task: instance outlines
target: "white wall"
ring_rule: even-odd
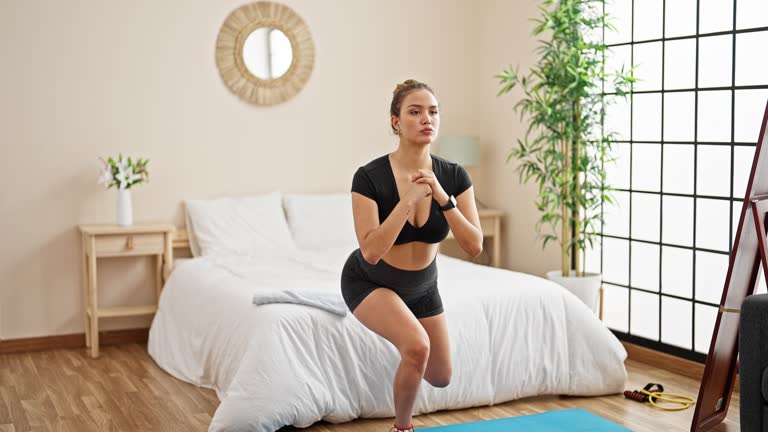
[[[150,158],[151,183],[138,186],[133,193],[135,221],[165,221],[183,225],[183,199],[259,193],[272,190],[312,192],[348,191],[352,174],[358,166],[395,148],[397,140],[389,133],[388,107],[395,84],[411,77],[424,81],[434,87],[442,107],[442,134],[472,133],[480,136],[484,154],[484,169],[473,171],[477,194],[484,202],[506,210],[503,263],[509,268],[541,275],[559,262],[554,247],[545,256],[533,239],[533,223],[539,217],[532,204],[535,188],[519,186],[512,164],[505,165],[502,158],[522,129],[512,111],[514,97],[495,98],[498,87],[493,76],[509,63],[527,65],[533,61],[530,17],[536,13],[535,1],[473,1],[447,0],[370,2],[346,0],[284,2],[302,16],[312,32],[317,54],[315,68],[306,86],[294,99],[273,107],[244,104],[223,85],[214,62],[214,46],[219,27],[229,12],[244,2],[135,1],[131,2],[80,0],[66,1],[0,1],[0,221],[0,338],[9,339],[82,332],[79,223],[114,222],[116,193],[97,186],[98,156],[125,154]],[[99,279],[102,304],[143,303],[152,299],[148,259],[115,259],[101,261]],[[104,321],[103,329],[149,326],[149,317]]]

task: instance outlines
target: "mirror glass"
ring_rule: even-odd
[[[280,29],[269,27],[261,27],[256,29],[247,36],[243,46],[243,61],[247,69],[255,76],[264,80],[277,79],[287,72],[293,59],[291,43],[284,33]]]

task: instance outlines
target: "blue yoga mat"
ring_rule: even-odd
[[[421,431],[442,432],[623,432],[632,431],[583,409],[568,409],[551,411],[539,414],[466,423],[417,429]]]

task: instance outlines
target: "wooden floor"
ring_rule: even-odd
[[[196,387],[173,378],[158,367],[147,354],[145,346],[133,344],[103,347],[100,359],[87,358],[84,349],[50,351],[0,355],[0,431],[206,431],[219,402],[213,391]],[[489,407],[440,412],[413,418],[417,428],[530,414],[564,408],[583,408],[635,431],[689,431],[693,408],[684,411],[670,412],[656,410],[648,405],[627,400],[621,394],[602,397],[545,397],[529,398]],[[649,382],[661,382],[668,391],[696,396],[699,383],[695,380],[628,360],[629,381],[628,389],[639,389]],[[323,422],[301,430],[307,432],[388,432],[392,419],[372,419],[334,425]],[[734,394],[727,420],[714,431],[738,432],[739,394]],[[299,430],[292,428],[285,428],[280,431]]]

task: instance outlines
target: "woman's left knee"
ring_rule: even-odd
[[[439,370],[429,374],[428,376],[426,373],[424,379],[434,387],[442,388],[447,386],[451,383],[452,371],[450,367],[446,368],[442,368]]]

